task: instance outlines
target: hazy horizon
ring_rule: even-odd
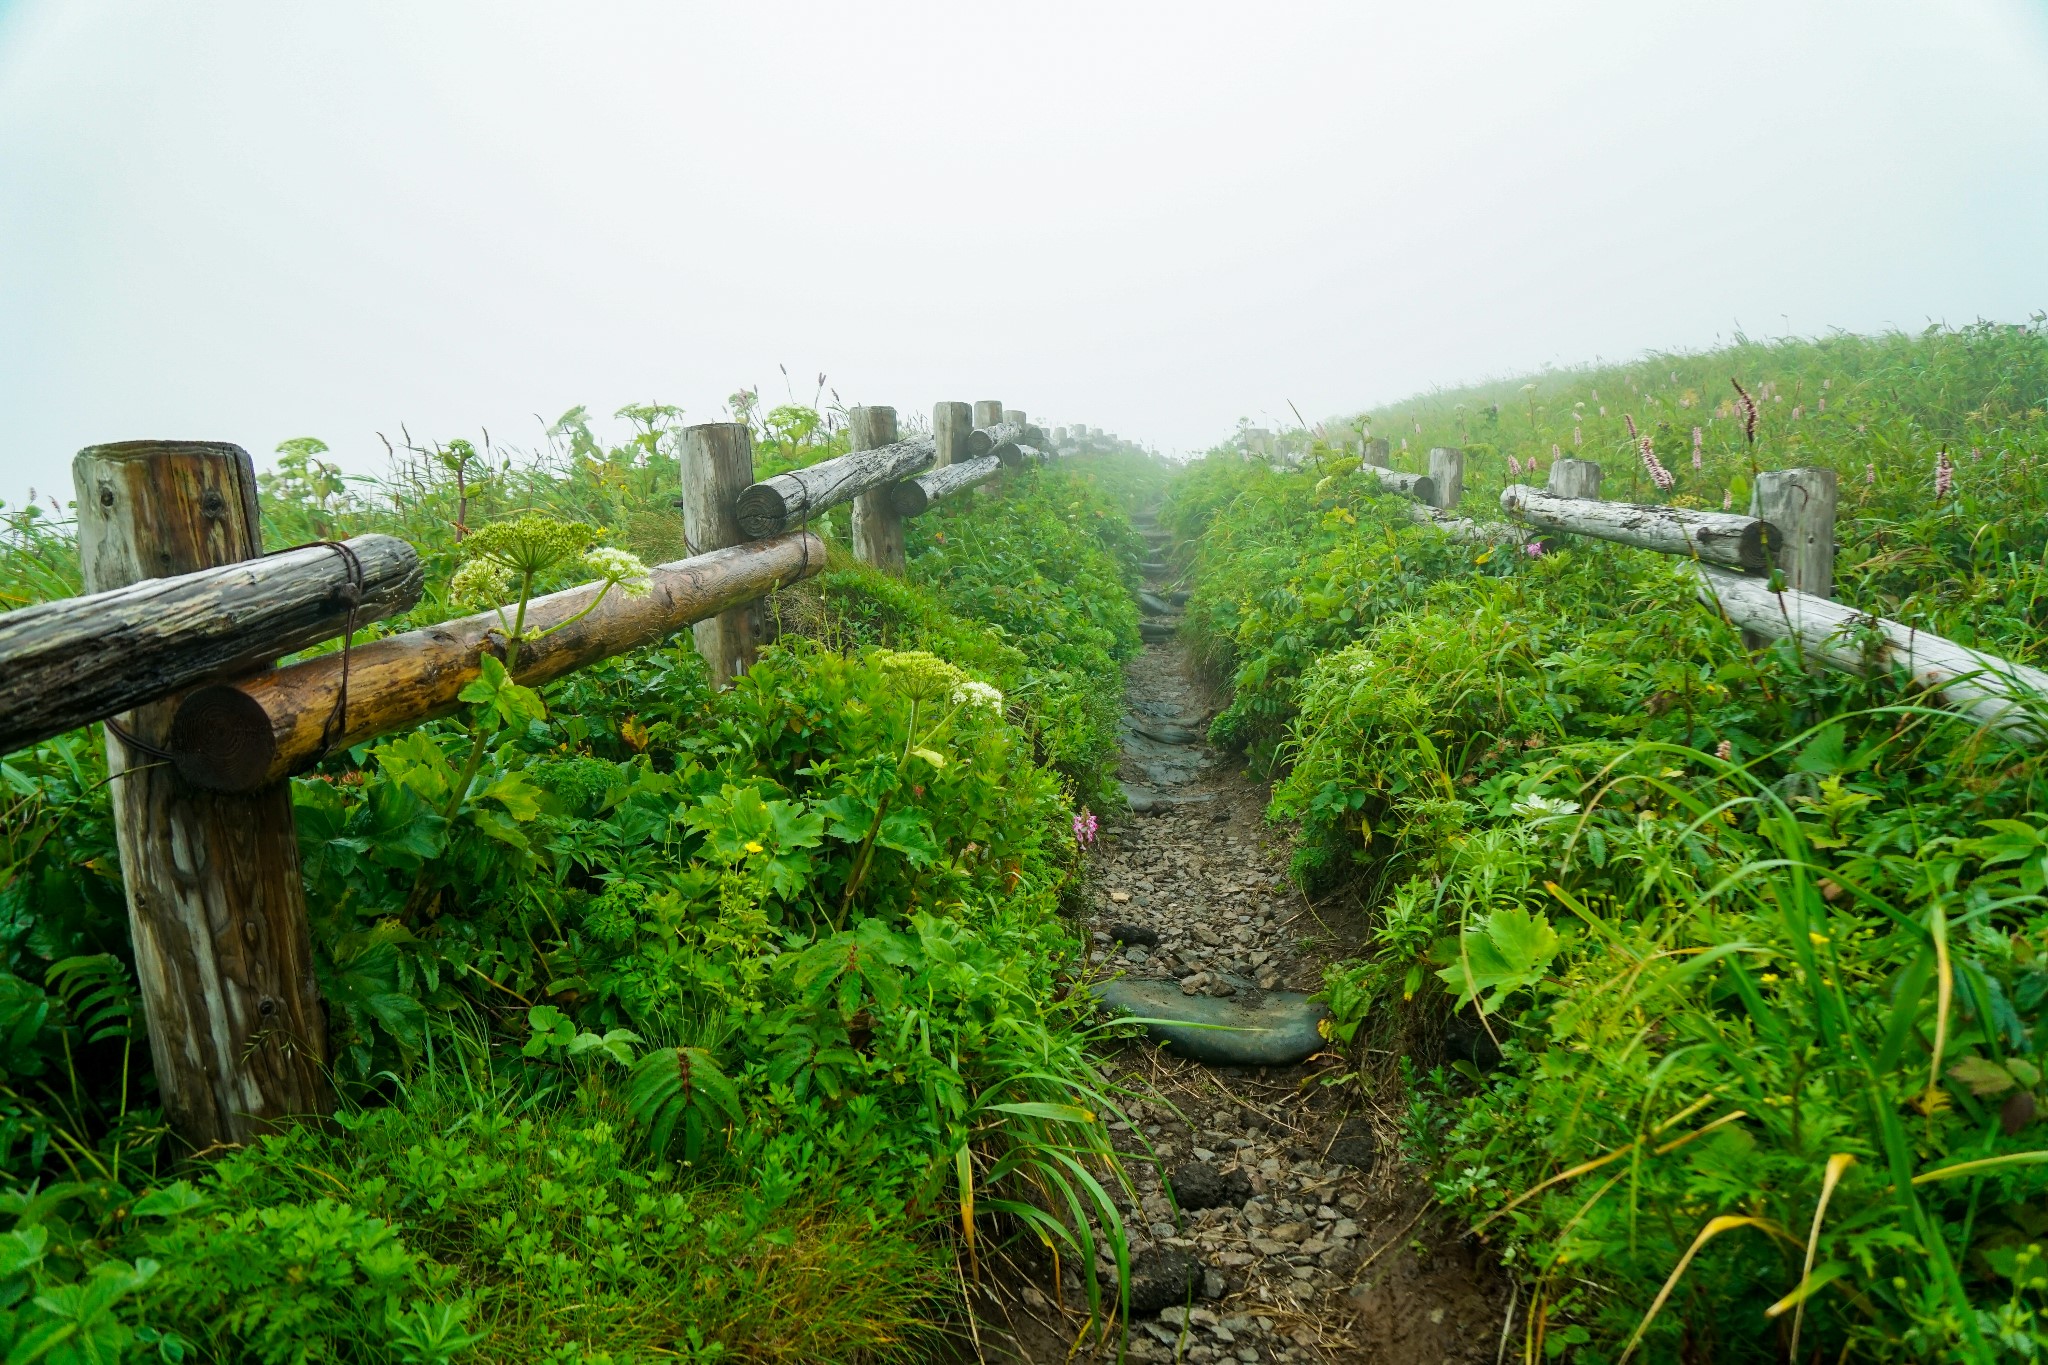
[[[2026,320],[2048,303],[2048,10],[2020,0],[1666,10],[1621,4],[1443,9],[1036,6],[753,7],[368,5],[331,10],[0,0],[0,397],[17,416],[0,445],[0,499],[68,490],[71,453],[88,443],[160,435],[237,441],[266,462],[278,440],[318,435],[351,473],[383,468],[378,431],[529,446],[564,409],[663,400],[712,421],[742,386],[808,401],[820,370],[843,399],[927,412],[936,400],[996,397],[1055,423],[1088,422],[1172,452],[1206,448],[1243,418],[1277,427],[1488,378],[1752,337]]]

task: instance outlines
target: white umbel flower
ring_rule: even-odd
[[[1000,690],[987,683],[971,680],[961,684],[952,691],[951,700],[957,706],[977,705],[986,707],[993,713],[1000,714],[1003,706],[1003,695]]]
[[[492,559],[470,559],[460,566],[451,577],[448,594],[450,601],[459,606],[475,608],[494,607],[502,604],[510,593],[510,572]]]
[[[606,583],[616,585],[626,596],[640,596],[648,591],[649,570],[638,557],[622,549],[600,546],[587,550],[582,557],[584,565]]]
[[[1580,808],[1577,802],[1535,795],[1531,795],[1516,801],[1512,807],[1513,813],[1525,819],[1555,818],[1575,814]]]

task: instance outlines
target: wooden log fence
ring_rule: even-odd
[[[1749,516],[1656,506],[1605,503],[1596,499],[1602,471],[1595,462],[1561,458],[1552,464],[1548,490],[1513,484],[1501,493],[1502,510],[1522,525],[1553,533],[1581,535],[1686,558],[1700,599],[1738,629],[1753,648],[1773,640],[1794,640],[1803,658],[1814,664],[1862,676],[1899,668],[1925,695],[1997,732],[2033,744],[2048,736],[2048,672],[2000,658],[1928,632],[1831,601],[1837,481],[1833,470],[1810,468],[1766,472],[1757,479]],[[1479,540],[1475,523],[1443,523],[1452,534]]]
[[[281,666],[275,660],[412,608],[423,592],[419,554],[401,540],[376,534],[262,555],[253,462],[238,446],[199,442],[131,442],[85,449],[74,463],[84,595],[0,615],[0,754],[105,719],[114,815],[143,1005],[167,1119],[189,1151],[204,1154],[247,1142],[289,1119],[331,1113],[324,1010],[315,985],[288,779],[333,752],[458,710],[486,655],[506,656],[505,622],[491,610]],[[712,680],[722,686],[753,664],[761,598],[824,569],[828,547],[805,523],[851,501],[856,555],[888,572],[902,572],[902,522],[1015,466],[1060,455],[1135,449],[1079,424],[1051,436],[1015,409],[991,400],[936,405],[930,435],[898,440],[892,408],[855,408],[849,455],[756,482],[750,431],[743,423],[703,423],[682,432],[684,558],[653,568],[641,594],[590,583],[529,601],[515,678],[533,687],[690,627]]]

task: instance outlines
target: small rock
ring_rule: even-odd
[[[1179,981],[1179,986],[1184,995],[1194,995],[1199,993],[1208,985],[1209,977],[1206,972],[1197,972]]]
[[[1117,922],[1108,925],[1108,933],[1116,940],[1128,946],[1133,945],[1150,948],[1159,944],[1159,934],[1154,930],[1145,926],[1127,922]]]
[[[1139,1254],[1131,1265],[1130,1310],[1133,1316],[1149,1316],[1170,1305],[1184,1302],[1202,1269],[1189,1252],[1177,1249],[1162,1249]]]
[[[1358,1235],[1359,1229],[1357,1224],[1353,1219],[1343,1218],[1337,1221],[1330,1230],[1329,1235],[1332,1240],[1340,1242],[1352,1240]]]
[[[1213,1161],[1215,1157],[1215,1151],[1199,1146],[1192,1148],[1192,1154],[1198,1161]]]
[[[1278,988],[1282,979],[1277,971],[1268,970],[1260,973],[1257,979],[1259,989],[1269,991]]]
[[[1112,902],[1116,904],[1127,904],[1130,900],[1130,893],[1119,889],[1110,891],[1109,895]]]
[[[1162,1239],[1173,1237],[1177,1230],[1172,1222],[1166,1221],[1159,1221],[1149,1225],[1148,1229],[1155,1238]]]
[[[1220,1269],[1210,1268],[1204,1270],[1202,1294],[1205,1298],[1214,1300],[1223,1298],[1229,1290],[1228,1280]]]
[[[1251,1194],[1248,1178],[1240,1171],[1224,1172],[1205,1160],[1181,1163],[1172,1170],[1170,1180],[1175,1195],[1183,1209],[1192,1211],[1223,1207],[1235,1207],[1244,1204]]]
[[[1225,977],[1218,975],[1213,977],[1206,987],[1207,993],[1215,997],[1227,997],[1235,994],[1237,988]]]
[[[1044,1309],[1048,1302],[1043,1293],[1034,1286],[1026,1285],[1021,1292],[1021,1297],[1026,1305],[1034,1309]]]
[[[1163,1324],[1177,1328],[1185,1325],[1189,1320],[1189,1311],[1184,1305],[1172,1304],[1158,1311],[1158,1320]]]
[[[1305,1224],[1298,1222],[1289,1222],[1272,1227],[1267,1234],[1271,1240],[1284,1243],[1301,1243],[1307,1235],[1308,1229]]]

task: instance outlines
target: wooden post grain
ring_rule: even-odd
[[[1770,523],[1780,534],[1780,542],[1773,547],[1772,560],[1790,589],[1821,598],[1831,598],[1837,499],[1837,471],[1827,468],[1799,468],[1758,473],[1752,494],[1750,514]]]
[[[974,428],[972,404],[964,402],[941,402],[934,405],[932,416],[932,427],[936,442],[935,471],[971,459],[970,442]]]
[[[177,1137],[194,1153],[247,1143],[293,1117],[330,1113],[325,1015],[315,982],[291,798],[282,781],[234,795],[197,790],[149,751],[167,745],[174,702],[146,704],[115,719],[137,744],[107,733],[113,811],[139,985],[164,1114]],[[86,448],[74,460],[79,552],[85,589],[96,592],[255,558],[261,553],[254,468],[246,451],[221,443],[149,441]]]
[[[1456,508],[1462,497],[1465,453],[1462,448],[1433,447],[1428,451],[1428,472],[1435,485],[1437,499],[1434,505],[1441,509]]]
[[[1547,475],[1546,491],[1555,497],[1591,500],[1599,499],[1602,471],[1598,462],[1562,456],[1554,461]]]
[[[903,522],[884,485],[859,494],[852,503],[852,547],[856,558],[890,575],[901,577],[905,567],[905,546]],[[853,408],[849,414],[850,449],[857,452],[890,446],[897,441],[896,411],[892,406],[865,406]]]
[[[754,481],[750,428],[743,423],[720,422],[688,426],[683,433],[681,471],[683,494],[681,499],[688,553],[694,556],[745,543],[735,513],[736,500]],[[714,688],[724,688],[750,668],[756,659],[758,602],[748,601],[692,626],[695,643]]]
[[[1005,408],[1002,413],[1002,419],[1004,423],[1021,427],[1027,425],[1025,410]]]
[[[973,426],[977,428],[990,428],[1002,424],[1003,405],[1000,400],[977,400],[973,405]]]
[[[1362,448],[1362,459],[1364,464],[1376,467],[1388,467],[1391,453],[1391,442],[1389,438],[1379,437],[1365,441]]]

